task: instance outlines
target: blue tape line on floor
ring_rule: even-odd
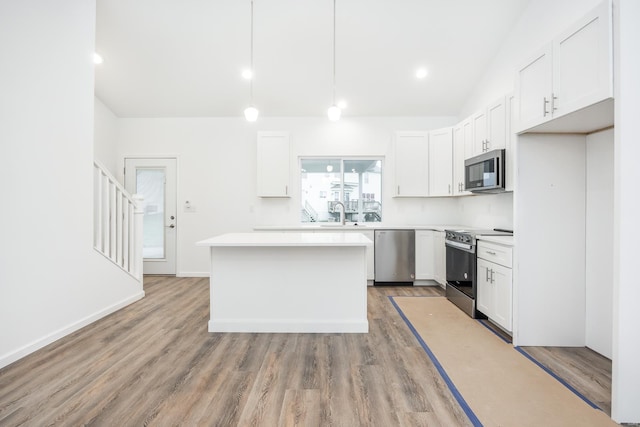
[[[529,354],[524,350],[517,346],[514,346],[514,348],[528,359],[538,366],[558,381],[577,396],[593,408],[595,409],[602,410],[597,405],[592,402],[569,384],[541,363],[537,361],[534,357]]]
[[[460,393],[438,360],[414,327],[402,311],[395,301],[393,296],[388,296],[389,299],[420,344],[429,357],[457,401],[474,426],[478,427],[482,427],[482,424]]]

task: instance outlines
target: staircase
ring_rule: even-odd
[[[318,214],[316,210],[306,201],[305,200],[305,205],[302,207],[301,212],[301,221],[304,222],[316,222],[318,218]]]
[[[143,265],[142,247],[143,243],[143,201],[142,197],[130,195],[105,167],[95,160],[94,162],[94,249],[139,281],[142,281]]]

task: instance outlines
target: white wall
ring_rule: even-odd
[[[117,152],[117,117],[99,98],[94,97],[94,158],[110,171],[114,176],[118,165]]]
[[[514,344],[524,346],[585,346],[585,230],[586,154],[585,137],[580,135],[524,135],[519,139],[518,154],[519,173],[514,201],[516,213],[514,218],[516,250],[514,274],[514,310],[517,314],[514,327]]]
[[[614,130],[611,129],[586,136],[586,277],[586,346],[609,358],[612,358],[613,286],[613,199]]]
[[[94,46],[95,3],[83,0],[27,0],[0,3],[0,142],[4,161],[0,173],[0,187],[3,203],[0,219],[3,229],[0,246],[0,368],[142,295],[141,286],[92,249],[93,108],[94,104],[92,55]]]
[[[459,198],[460,223],[475,228],[489,229],[498,228],[513,230],[513,193],[511,192],[496,194],[483,194]]]
[[[300,190],[298,156],[343,156],[356,155],[385,157],[383,183],[383,223],[397,225],[459,223],[458,199],[448,198],[408,199],[392,198],[393,162],[391,146],[392,136],[396,130],[427,130],[440,128],[455,123],[454,117],[411,118],[353,118],[345,117],[335,124],[324,117],[310,118],[261,118],[253,125],[239,118],[118,119],[119,132],[118,153],[119,159],[129,156],[177,156],[178,163],[178,275],[207,275],[209,267],[208,250],[195,246],[196,241],[227,232],[251,231],[255,225],[294,225],[300,222]],[[294,196],[288,199],[264,199],[256,197],[256,131],[279,131],[290,131],[292,148],[291,190]],[[183,213],[183,205],[187,199],[196,208],[194,213]]]
[[[638,275],[638,243],[640,239],[640,228],[638,224],[638,213],[640,209],[640,199],[638,195],[640,145],[638,141],[638,118],[640,114],[640,51],[637,44],[640,39],[640,3],[636,0],[617,0],[614,4],[614,42],[615,74],[614,79],[616,104],[615,109],[614,194],[614,289],[612,404],[612,418],[619,423],[640,423],[640,356],[640,341],[639,337],[640,313],[637,306],[640,299],[640,289]]]

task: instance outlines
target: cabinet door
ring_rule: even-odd
[[[491,278],[494,294],[493,312],[490,317],[495,322],[501,326],[506,330],[512,332],[512,270],[496,264],[492,264],[491,269]]]
[[[473,156],[480,154],[486,151],[487,129],[487,114],[486,109],[482,111],[477,113],[472,117],[473,127]]]
[[[429,132],[429,196],[448,196],[452,195],[453,166],[453,131],[451,127]]]
[[[434,234],[434,249],[435,275],[435,279],[439,284],[444,285],[446,284],[446,260],[445,237],[445,232],[435,231]]]
[[[506,146],[507,129],[506,116],[506,107],[505,98],[504,96],[487,107],[487,133],[485,147],[484,145],[485,151],[496,149],[504,149]]]
[[[494,287],[491,281],[491,263],[483,259],[477,258],[477,274],[476,278],[477,282],[477,295],[476,308],[491,319],[493,317],[494,305]]]
[[[611,69],[612,59],[611,22],[612,16],[609,3],[604,1],[600,6],[591,12],[553,41],[553,55],[554,116],[559,116],[577,110],[613,96],[612,73]]]
[[[259,197],[290,197],[290,144],[288,132],[258,132],[257,139],[257,192]]]
[[[535,55],[518,70],[517,86],[518,106],[518,131],[525,130],[541,123],[549,119],[551,112],[551,102],[550,98],[552,91],[552,44],[548,44],[544,49]]]
[[[417,280],[433,280],[435,276],[435,265],[434,242],[434,231],[430,230],[415,230],[415,243],[416,247],[415,254],[415,274]]]
[[[515,142],[516,136],[515,131],[515,127],[517,120],[516,113],[515,94],[511,94],[506,97],[506,112],[507,116],[506,120],[507,126],[506,146],[505,173],[505,191],[514,191],[515,171],[515,162],[516,158],[515,154],[516,146]]]
[[[425,197],[429,195],[429,181],[428,167],[429,153],[428,132],[397,132],[394,144],[394,149],[395,165],[394,169],[395,181],[394,195],[401,197]]]
[[[465,151],[464,128],[463,122],[453,128],[453,195],[463,195],[469,193],[464,191],[464,169]]]

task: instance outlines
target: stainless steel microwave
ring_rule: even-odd
[[[505,149],[496,149],[465,160],[465,190],[477,193],[499,193],[505,191]]]

